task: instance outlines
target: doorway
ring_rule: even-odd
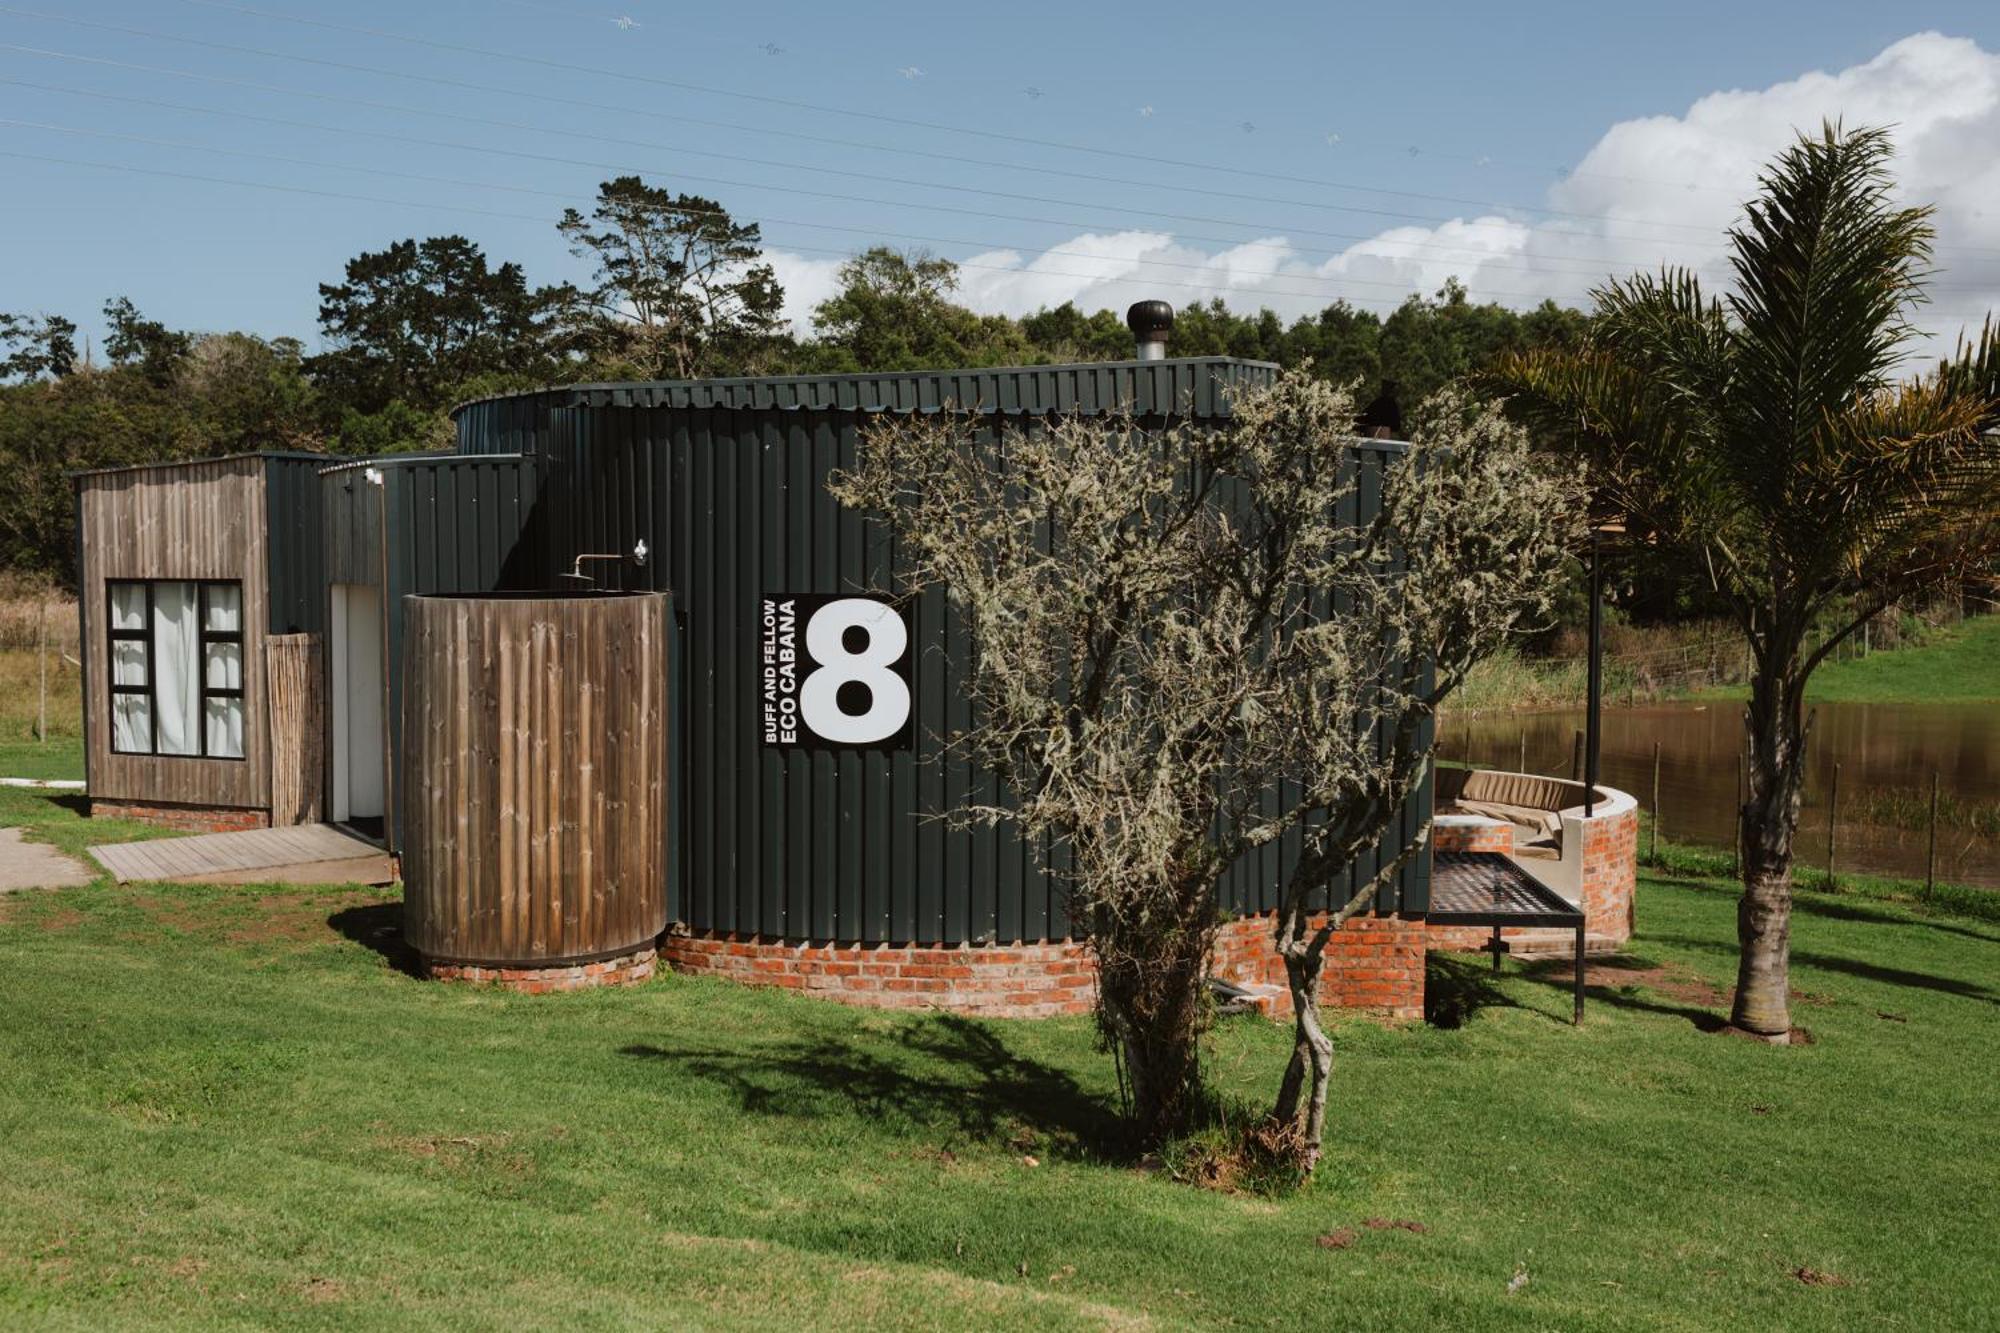
[[[331,820],[379,841],[384,837],[385,791],[384,674],[382,596],[375,584],[331,584],[330,673],[331,786],[329,805]]]

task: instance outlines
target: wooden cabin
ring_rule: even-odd
[[[187,828],[241,828],[312,821],[319,817],[322,731],[318,645],[324,619],[317,470],[328,461],[324,455],[261,453],[185,462],[97,470],[75,474],[83,660],[86,784],[93,813],[136,816]]]

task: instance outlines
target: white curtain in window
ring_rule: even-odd
[[[206,591],[206,616],[204,628],[210,631],[232,632],[241,630],[240,589],[233,585],[212,585]]]
[[[209,698],[205,704],[206,750],[211,757],[241,758],[243,754],[243,699],[239,697]],[[210,643],[207,650],[206,684],[209,689],[232,689],[240,691],[243,687],[242,648],[239,643]],[[210,628],[234,628],[233,624],[217,626],[211,601]]]
[[[112,628],[120,630],[133,630],[145,628],[146,587],[141,583],[118,583],[111,586]]]
[[[205,716],[207,752],[212,758],[241,758],[243,754],[243,700],[239,697],[207,699]]]
[[[114,751],[145,753],[152,749],[151,702],[145,693],[115,693],[111,695],[112,747]],[[146,592],[141,583],[111,585],[111,625],[115,630],[136,630],[145,629]],[[111,644],[113,683],[123,685],[146,685],[147,644],[138,640],[114,640]]]
[[[197,623],[196,585],[191,582],[162,582],[153,584],[154,605],[152,655],[154,698],[157,708],[157,752],[164,755],[200,754],[199,637]]]
[[[119,694],[112,695],[113,750],[122,753],[148,753],[151,748],[151,713],[150,700],[146,694]]]

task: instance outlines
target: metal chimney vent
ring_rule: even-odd
[[[1146,300],[1135,303],[1127,310],[1126,323],[1137,339],[1136,357],[1143,362],[1165,359],[1168,339],[1174,322],[1174,309],[1169,303],[1159,300]]]

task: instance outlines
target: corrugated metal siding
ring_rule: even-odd
[[[458,412],[460,448],[473,455],[503,447],[538,452],[545,465],[533,547],[546,580],[581,551],[627,551],[642,537],[658,556],[645,570],[610,572],[606,584],[669,590],[675,597],[670,743],[676,747],[670,895],[675,917],[693,928],[804,939],[948,943],[1058,938],[1070,933],[1061,890],[1010,828],[953,829],[932,816],[1001,797],[991,777],[939,756],[938,737],[970,722],[962,675],[970,645],[941,588],[926,591],[916,609],[918,753],[766,751],[756,734],[756,599],[766,592],[902,591],[892,537],[834,504],[823,488],[829,470],[852,462],[859,427],[869,412],[974,409],[1002,415],[1195,408],[1194,417],[1226,415],[1228,387],[1269,378],[1269,366],[1208,360],[937,374],[580,387],[470,404]],[[1239,914],[1270,909],[1297,841],[1247,859],[1221,885],[1222,906]],[[1378,900],[1378,911],[1421,910],[1428,905],[1426,856]],[[1423,804],[1412,801],[1398,847],[1414,833]],[[1382,862],[1377,852],[1353,867],[1350,877],[1371,876]],[[1357,443],[1357,466],[1378,462],[1380,447]]]
[[[365,464],[329,469],[321,474],[324,578],[327,583],[379,585],[382,581],[382,487],[367,480]]]
[[[269,578],[269,632],[276,634],[307,632],[323,633],[326,627],[326,602],[320,471],[334,460],[324,456],[272,456],[266,459]]]
[[[326,583],[372,584],[382,588],[391,775],[400,749],[404,596],[411,594],[530,589],[548,586],[528,542],[537,501],[536,461],[516,456],[401,455],[323,469],[318,477],[323,514],[324,581],[319,596],[327,598]],[[397,846],[394,781],[387,803],[390,846]],[[370,468],[381,476],[379,484],[366,479]]]

